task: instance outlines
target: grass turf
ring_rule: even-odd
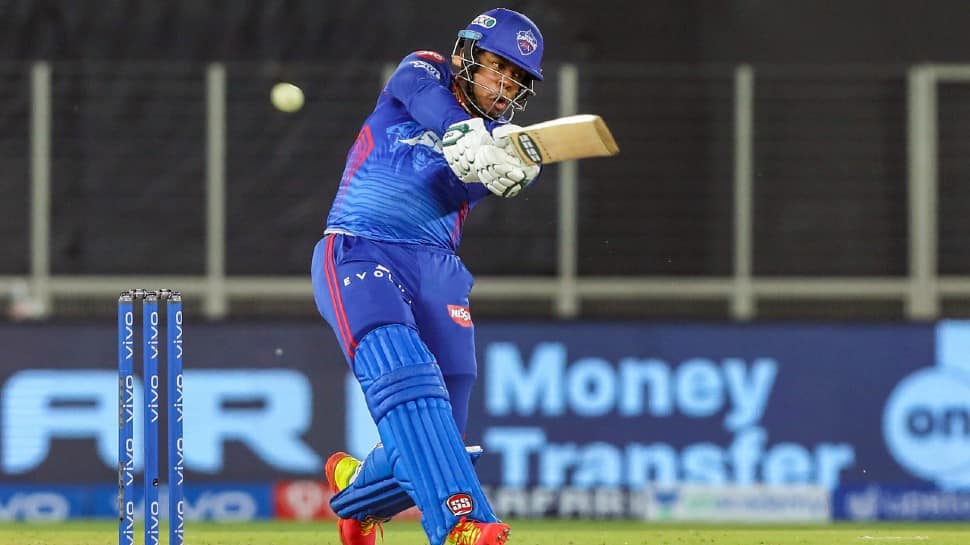
[[[651,523],[631,521],[522,521],[510,521],[513,531],[509,545],[794,545],[885,544],[970,545],[970,522],[963,524],[846,523],[817,525],[734,525]],[[205,523],[193,522],[186,525],[186,545],[340,545],[332,521],[309,523],[293,522]],[[0,523],[0,545],[116,545],[118,527],[111,521],[79,521],[63,523]],[[423,545],[427,543],[418,523],[401,521],[386,525],[383,543],[390,545]],[[140,526],[136,534],[136,543],[143,544]],[[163,526],[161,543],[167,543],[167,533]]]

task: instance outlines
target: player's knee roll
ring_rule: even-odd
[[[414,330],[404,325],[388,325],[373,330],[362,338],[355,352],[354,371],[363,389],[368,406],[375,421],[379,421],[392,409],[409,401],[433,398],[449,399],[443,378],[434,357]]]
[[[448,399],[448,394],[445,388],[442,376],[436,364],[432,363],[415,363],[396,369],[392,370],[381,376],[365,389],[365,397],[375,420],[380,420],[387,412],[404,403],[421,399],[437,398]]]

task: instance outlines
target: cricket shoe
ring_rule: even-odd
[[[500,522],[486,523],[479,522],[462,517],[448,535],[445,541],[446,545],[504,545],[507,541],[511,531],[509,525]]]
[[[363,521],[352,519],[339,518],[337,524],[339,538],[342,545],[374,545],[376,541],[376,536],[378,532],[383,536],[382,520],[370,518]],[[356,459],[344,452],[337,452],[329,457],[325,466],[325,473],[331,491],[335,494],[349,486],[361,466],[361,461]]]

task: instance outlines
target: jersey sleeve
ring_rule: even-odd
[[[408,112],[418,123],[442,136],[449,125],[472,117],[459,105],[451,90],[452,73],[445,57],[437,52],[429,51],[419,51],[410,54],[402,60],[388,81],[385,91],[403,104]]]

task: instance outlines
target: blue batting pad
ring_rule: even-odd
[[[332,497],[330,505],[339,518],[352,518],[360,520],[371,518],[386,520],[415,505],[411,498],[394,478],[386,450],[381,445],[372,450],[364,461],[357,476],[349,486]],[[477,463],[483,453],[482,447],[470,446],[465,448],[473,465]]]
[[[422,512],[422,523],[432,545],[442,544],[450,530],[462,516],[482,522],[497,522],[496,518],[482,490],[453,418],[451,406],[442,376],[433,356],[414,330],[406,326],[394,324],[374,329],[361,339],[356,350],[354,371],[363,389],[368,406],[377,425],[394,477]]]

